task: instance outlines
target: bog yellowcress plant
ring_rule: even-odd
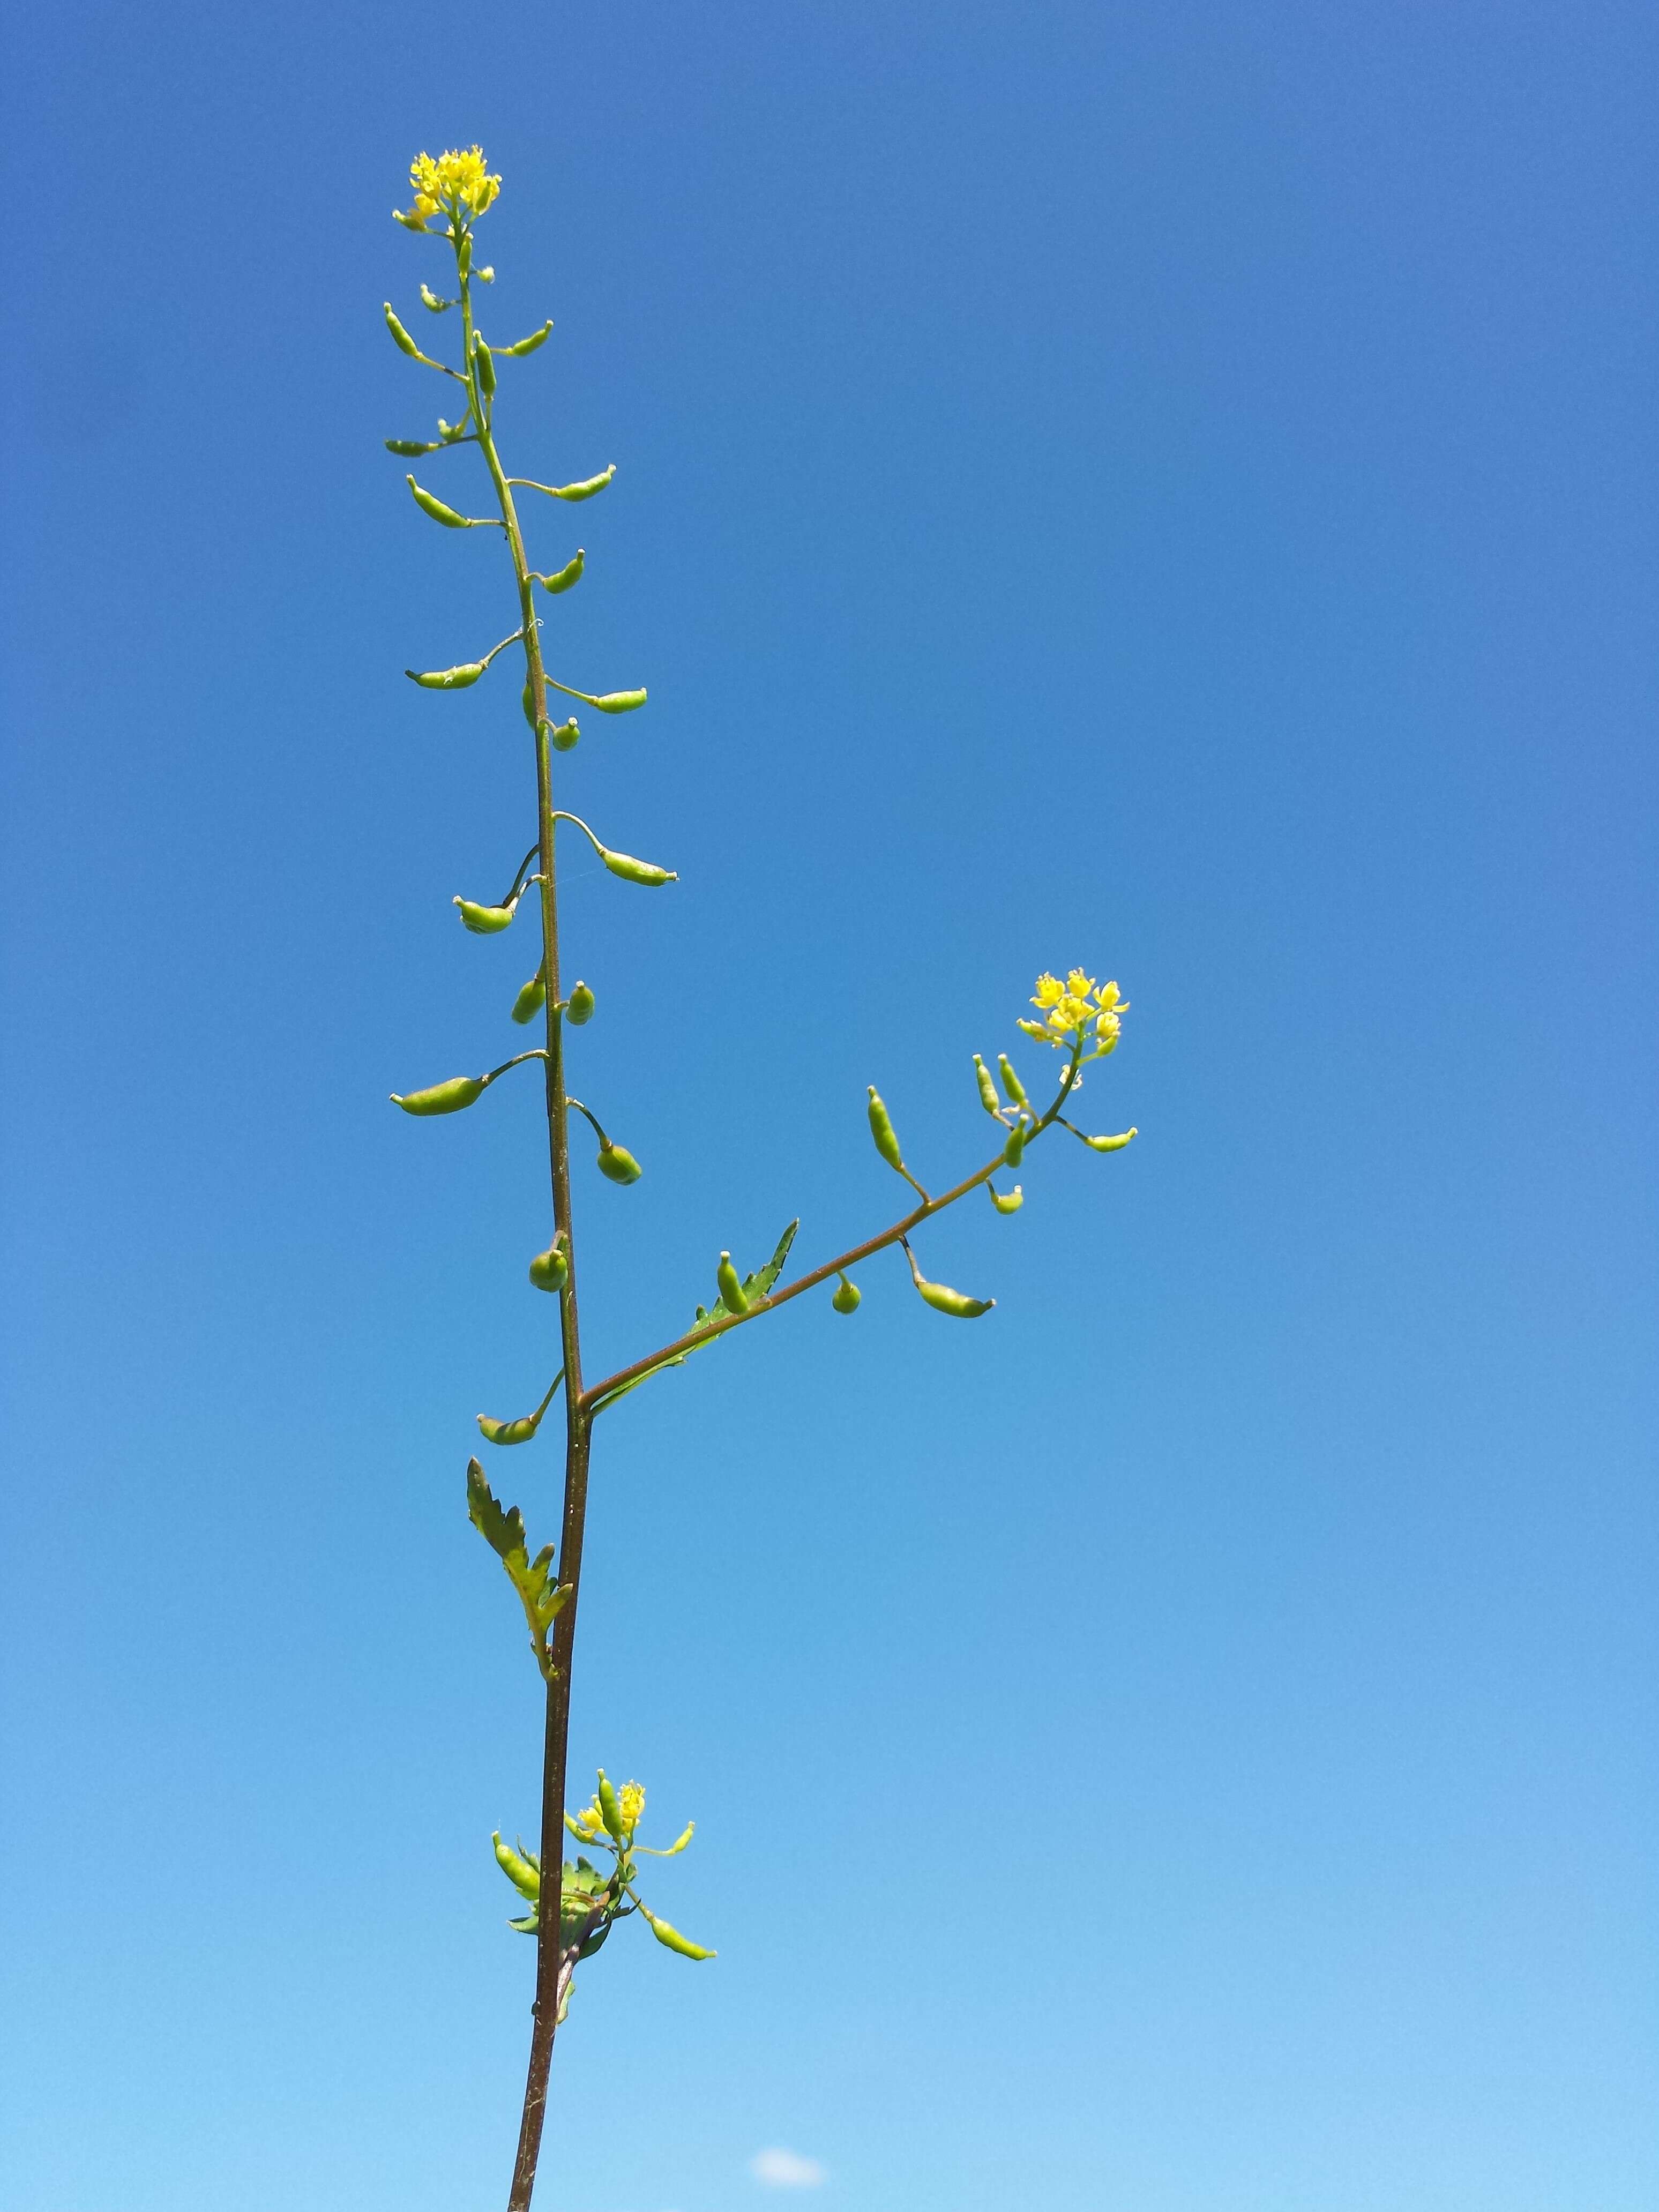
[[[487,342],[475,319],[475,286],[493,282],[493,269],[474,265],[474,227],[501,191],[478,146],[413,162],[411,204],[393,213],[407,229],[443,240],[455,266],[453,297],[420,285],[421,305],[435,318],[459,309],[459,366],[423,351],[388,302],[386,325],[403,354],[455,385],[456,421],[438,418],[436,439],[388,439],[391,452],[414,459],[471,446],[483,463],[494,513],[471,515],[409,475],[413,505],[443,529],[501,531],[515,580],[518,627],[477,659],[408,676],[429,693],[471,689],[513,645],[524,652],[523,711],[533,738],[536,838],[497,903],[454,896],[462,927],[480,937],[507,931],[532,893],[540,939],[538,965],[509,1011],[515,1024],[542,1023],[542,1042],[482,1074],[453,1077],[392,1097],[407,1115],[435,1118],[469,1109],[510,1070],[538,1062],[544,1088],[552,1237],[527,1263],[529,1284],[557,1300],[557,1370],[532,1413],[477,1419],[484,1442],[504,1449],[532,1440],[563,1386],[563,1493],[558,1539],[532,1553],[520,1509],[503,1509],[477,1458],[467,1468],[468,1516],[501,1560],[523,1610],[532,1654],[545,1686],[542,1797],[537,1850],[493,1841],[498,1863],[529,1910],[509,1924],[536,1939],[537,1970],[529,2068],[508,2212],[526,2212],[534,2190],[556,2030],[566,2016],[577,1963],[596,1954],[617,1920],[638,1914],[665,1948],[696,1961],[715,1956],[651,1911],[638,1893],[638,1859],[684,1850],[692,1827],[660,1851],[636,1843],[645,1791],[631,1781],[617,1790],[601,1771],[594,1800],[577,1814],[566,1811],[569,1705],[593,1429],[599,1416],[635,1389],[817,1285],[835,1283],[827,1305],[841,1316],[857,1311],[861,1295],[849,1269],[896,1247],[923,1303],[947,1317],[979,1318],[995,1303],[927,1279],[911,1240],[932,1218],[982,1185],[999,1214],[1019,1209],[1023,1188],[994,1183],[1056,1125],[1097,1152],[1121,1150],[1136,1133],[1088,1136],[1065,1115],[1085,1065],[1116,1049],[1125,1006],[1116,988],[1079,970],[1038,978],[1032,1001],[1041,1018],[1018,1025],[1062,1054],[1056,1089],[1045,1107],[1034,1103],[1006,1054],[998,1055],[996,1080],[978,1054],[973,1060],[979,1103],[997,1129],[992,1158],[933,1196],[908,1165],[885,1103],[871,1085],[866,1109],[876,1151],[915,1199],[898,1220],[786,1283],[781,1279],[799,1224],[791,1222],[764,1265],[745,1275],[726,1251],[714,1267],[714,1297],[677,1338],[591,1383],[582,1368],[569,1144],[572,1113],[592,1133],[599,1175],[619,1187],[640,1179],[641,1164],[567,1088],[568,1034],[595,1016],[597,996],[584,981],[564,989],[556,899],[556,831],[562,822],[578,832],[621,883],[659,890],[677,880],[673,870],[609,846],[586,822],[553,805],[552,755],[574,748],[581,734],[574,715],[552,718],[550,692],[614,717],[644,707],[644,688],[591,692],[550,676],[544,662],[538,593],[560,598],[581,580],[586,556],[580,548],[549,571],[531,568],[514,495],[521,489],[568,504],[588,501],[611,484],[615,466],[560,486],[507,475],[497,451],[493,419],[501,366],[536,353],[550,336],[551,321],[507,344]],[[565,1832],[609,1863],[563,1857]]]

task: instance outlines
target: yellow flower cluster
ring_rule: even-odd
[[[1017,1024],[1029,1036],[1061,1048],[1080,1048],[1092,1036],[1097,1057],[1112,1052],[1119,1041],[1121,1012],[1128,1008],[1115,981],[1101,985],[1079,969],[1073,969],[1063,982],[1047,972],[1038,978],[1031,1002],[1043,1017],[1039,1022],[1024,1018]]]
[[[482,148],[476,144],[469,151],[448,150],[435,159],[423,151],[410,166],[410,183],[416,198],[408,211],[393,210],[397,219],[412,228],[423,229],[431,216],[446,212],[456,225],[464,226],[471,216],[482,215],[498,196],[501,177],[489,173]]]
[[[595,1839],[603,1831],[603,1821],[596,1796],[593,1802],[571,1816],[574,1824],[582,1831],[588,1840]]]
[[[624,1827],[630,1837],[636,1829],[645,1809],[646,1796],[644,1786],[631,1781],[621,1786],[617,1794]],[[595,1840],[606,1832],[597,1794],[590,1804],[571,1816],[573,1821],[588,1841]]]

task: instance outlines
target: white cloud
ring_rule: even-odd
[[[775,2187],[810,2187],[820,2185],[827,2179],[826,2169],[817,2161],[785,2148],[773,2148],[760,2150],[750,2161],[750,2171],[760,2183]]]

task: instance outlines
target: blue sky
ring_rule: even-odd
[[[586,548],[580,587],[556,604],[556,662],[581,689],[648,684],[647,709],[585,732],[561,795],[615,843],[678,869],[672,890],[627,889],[572,848],[565,901],[569,954],[600,996],[578,1085],[647,1168],[578,1183],[590,1358],[617,1364],[674,1332],[723,1248],[754,1265],[787,1220],[818,1258],[894,1215],[863,1123],[876,1081],[925,1176],[977,1163],[983,1126],[967,1055],[1009,1045],[1038,969],[1083,962],[1133,1002],[1117,1056],[1090,1078],[1089,1126],[1142,1131],[1105,1159],[1044,1146],[1012,1221],[975,1207],[920,1248],[931,1273],[997,1297],[971,1335],[920,1305],[895,1259],[850,1323],[820,1297],[676,1374],[601,1429],[574,1756],[645,1780],[665,1836],[696,1817],[656,1899],[719,1963],[688,1966],[626,1929],[586,1971],[561,2050],[544,2203],[563,2212],[1647,2212],[1656,2199],[1651,15],[1633,6],[66,7],[25,21],[6,94],[12,295],[3,1089],[14,1302],[7,1386],[3,1877],[8,2212],[431,2212],[502,2201],[522,2075],[530,1948],[507,1930],[491,1827],[528,1828],[538,1690],[508,1591],[463,1516],[471,1414],[526,1410],[550,1374],[549,1309],[522,1267],[544,1237],[534,1085],[505,1084],[472,1115],[420,1125],[385,1103],[512,1050],[523,933],[470,939],[451,895],[495,896],[530,837],[526,738],[507,678],[453,698],[418,694],[404,665],[446,665],[499,637],[512,619],[499,548],[434,530],[411,508],[384,436],[420,434],[435,409],[381,328],[439,252],[386,212],[419,149],[483,141],[503,178],[487,329],[555,340],[503,381],[503,448],[517,471],[619,473],[602,500],[534,518],[545,567]],[[491,1466],[535,1531],[550,1523],[550,1445]]]

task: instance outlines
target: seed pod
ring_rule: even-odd
[[[441,449],[441,441],[427,441],[388,439],[383,441],[386,449],[395,454],[404,457],[421,457]]]
[[[585,566],[585,550],[580,548],[560,571],[550,574],[534,573],[534,579],[550,594],[562,593],[581,579]]]
[[[988,1072],[981,1056],[975,1053],[973,1059],[981,1103],[988,1113],[994,1116],[1000,1116],[1001,1104]]]
[[[407,1113],[419,1116],[445,1115],[471,1106],[486,1088],[485,1079],[459,1077],[410,1094],[391,1094],[391,1100]]]
[[[441,313],[448,310],[455,302],[440,298],[433,293],[423,281],[420,287],[420,295],[422,303],[431,313]]]
[[[410,474],[406,479],[417,505],[434,520],[448,527],[466,527],[471,526],[465,518],[421,487]]]
[[[549,1249],[535,1256],[529,1264],[528,1277],[532,1285],[545,1292],[556,1293],[562,1291],[568,1279],[568,1257],[557,1239]]]
[[[697,1960],[711,1959],[718,1955],[715,1951],[699,1946],[683,1936],[668,1923],[653,1915],[641,1905],[641,1910],[658,1941],[678,1954]]]
[[[597,1158],[597,1164],[601,1173],[617,1185],[629,1185],[638,1180],[643,1172],[637,1161],[624,1147],[613,1144],[602,1145]]]
[[[491,906],[475,903],[456,895],[453,899],[465,928],[472,933],[485,934],[499,933],[511,925],[516,911],[517,899],[504,906]]]
[[[401,210],[395,208],[392,210],[392,218],[412,231],[425,232],[427,228],[426,218],[416,210]]]
[[[674,1856],[684,1850],[691,1840],[695,1831],[695,1821],[689,1824],[672,1844],[652,1854],[658,1856]]]
[[[536,1435],[544,1407],[530,1415],[503,1422],[481,1413],[475,1417],[477,1427],[485,1440],[496,1446],[513,1446],[529,1440]]]
[[[544,977],[539,970],[538,974],[520,988],[511,1011],[511,1019],[521,1025],[527,1024],[540,1012],[545,1003],[546,993]]]
[[[1115,1135],[1085,1136],[1084,1141],[1091,1149],[1098,1152],[1110,1152],[1125,1147],[1138,1133],[1138,1130],[1133,1127],[1126,1132]]]
[[[656,887],[678,879],[676,872],[620,853],[601,848],[600,855],[605,867],[614,874],[626,880],[648,886]]]
[[[878,1152],[884,1161],[901,1174],[905,1172],[901,1150],[887,1109],[873,1086],[868,1087],[868,1118],[872,1137]]]
[[[469,276],[471,269],[472,241],[470,232],[464,231],[457,248],[458,272],[464,277]]]
[[[574,502],[590,498],[606,488],[614,477],[617,468],[613,463],[605,471],[592,478],[553,489],[553,495],[565,501]]]
[[[917,1274],[915,1278],[916,1286],[925,1303],[933,1309],[953,1317],[975,1318],[992,1309],[995,1300],[980,1300],[941,1285],[926,1280]]]
[[[539,732],[539,726],[535,712],[532,690],[530,683],[526,679],[521,696],[521,704],[526,720],[533,731]]]
[[[603,1770],[598,1770],[598,1800],[602,1820],[608,1833],[617,1841],[625,1840],[628,1832],[622,1813],[617,1793]]]
[[[1004,1158],[1006,1164],[1011,1168],[1017,1168],[1020,1164],[1028,1134],[1028,1125],[1022,1121],[1010,1133],[1004,1148]]]
[[[999,1055],[999,1072],[1005,1092],[1010,1102],[1018,1106],[1026,1106],[1029,1103],[1026,1092],[1005,1053]]]
[[[546,340],[554,326],[550,318],[541,329],[500,349],[507,355],[516,357],[523,357],[537,350]]]
[[[479,388],[486,401],[492,399],[496,389],[496,374],[490,349],[479,334],[474,333],[474,355]]]
[[[495,1856],[499,1866],[522,1896],[533,1902],[539,1900],[540,1876],[538,1869],[519,1852],[503,1842],[499,1832],[494,1832],[492,1838]]]
[[[401,350],[412,358],[422,359],[420,349],[398,318],[390,303],[386,301],[383,307],[387,328],[394,341]]]
[[[573,990],[566,1006],[566,1017],[573,1025],[583,1025],[592,1018],[596,1007],[595,995],[588,986],[579,981]]]
[[[1006,1194],[1000,1194],[988,1183],[987,1188],[994,1206],[1000,1213],[1006,1215],[1018,1212],[1023,1205],[1023,1189],[1017,1184],[1012,1192]]]
[[[549,725],[549,738],[553,749],[564,753],[574,748],[578,742],[580,732],[577,720],[573,716],[559,726]]]
[[[643,706],[647,702],[647,692],[644,688],[595,696],[590,702],[598,710],[614,714],[631,711]]]
[[[839,1285],[832,1295],[831,1306],[838,1314],[849,1315],[856,1310],[860,1302],[861,1295],[857,1286],[845,1273],[842,1272]]]
[[[717,1267],[717,1281],[720,1299],[729,1312],[741,1316],[749,1310],[749,1302],[728,1252],[722,1251]]]
[[[459,665],[443,671],[418,672],[411,669],[405,669],[405,675],[420,687],[444,690],[453,690],[469,687],[477,683],[485,672],[486,663],[481,662]]]

